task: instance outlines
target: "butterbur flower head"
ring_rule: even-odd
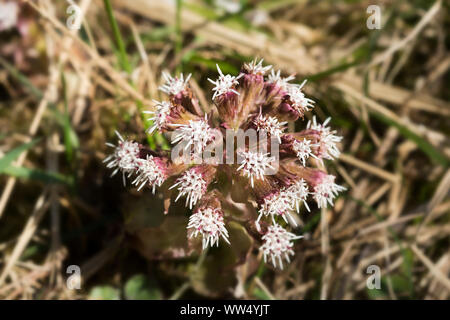
[[[294,119],[294,120],[298,117],[296,111],[289,105],[288,96],[289,98],[288,91],[291,85],[289,82],[295,78],[294,76],[282,77],[280,69],[276,72],[272,69],[270,74],[265,84],[265,90],[266,109],[270,110],[270,114],[279,117],[280,119],[284,119],[289,120]],[[280,115],[284,116],[281,118]]]
[[[259,208],[259,215],[256,223],[257,229],[260,229],[259,222],[262,216],[271,216],[274,223],[275,223],[275,217],[280,216],[286,223],[290,223],[297,227],[296,221],[291,215],[294,211],[299,212],[301,203],[310,211],[307,201],[309,193],[308,185],[304,179],[300,179],[296,181],[288,179],[287,187],[286,185],[277,190],[272,191],[262,197],[258,202],[260,203]]]
[[[170,187],[170,189],[177,188],[178,192],[178,196],[176,197],[175,201],[184,196],[186,196],[186,205],[191,209],[193,208],[206,192],[215,170],[211,167],[206,165],[199,165],[201,166],[196,166],[184,172],[175,182],[175,184]]]
[[[314,154],[312,148],[318,146],[314,144],[313,144],[311,140],[304,138],[305,139],[298,140],[294,139],[292,144],[292,148],[295,153],[297,157],[301,162],[303,166],[306,166],[306,161],[311,157],[317,158]]]
[[[145,185],[149,185],[152,189],[152,192],[155,193],[156,187],[160,187],[167,178],[168,176],[168,168],[166,162],[161,158],[149,155],[144,159],[140,159],[139,164],[137,171],[137,177],[132,183],[138,187],[138,191],[142,189]]]
[[[159,101],[154,100],[155,106],[155,111],[144,111],[144,113],[151,114],[153,114],[153,116],[147,120],[151,120],[154,122],[153,126],[149,127],[148,132],[148,133],[152,133],[157,129],[160,131],[162,131],[164,127],[168,124],[168,122],[172,107],[171,103],[167,101],[157,102]]]
[[[187,228],[189,231],[189,237],[196,237],[201,234],[202,238],[202,246],[204,250],[209,246],[218,246],[220,237],[229,244],[228,236],[228,232],[225,226],[223,215],[223,213],[221,209],[208,206],[204,207],[201,207],[195,210],[193,214],[190,216],[189,221]]]
[[[163,75],[164,81],[165,79],[165,84],[159,87],[160,90],[172,96],[176,96],[183,95],[184,93],[187,89],[188,83],[191,77],[191,73],[185,79],[183,74],[182,73],[177,77],[173,77],[169,74],[164,72]]]
[[[287,77],[283,77],[281,76],[281,72],[279,69],[276,73],[272,68],[271,73],[268,77],[267,82],[268,85],[271,85],[278,90],[282,90],[281,96],[282,95],[288,94],[288,90],[291,85],[292,84],[288,83],[296,78],[292,75]]]
[[[257,221],[258,224],[262,216],[271,216],[273,221],[275,221],[275,216],[281,216],[287,224],[289,222],[288,219],[296,226],[296,222],[291,216],[290,214],[293,209],[294,201],[291,194],[282,188],[282,190],[276,191],[268,195],[263,198],[262,203],[259,210],[259,215]]]
[[[318,132],[319,136],[317,143],[316,153],[317,157],[332,160],[339,157],[340,152],[337,145],[342,139],[342,137],[336,135],[336,131],[330,129],[327,125],[332,118],[327,118],[323,124],[318,124],[314,115],[312,122],[310,120],[307,125],[307,130],[315,131]]]
[[[272,68],[272,66],[263,66],[263,59],[259,60],[256,59],[251,62],[243,65],[241,72],[243,74],[242,81],[242,85],[244,93],[241,98],[242,98],[243,105],[242,107],[245,111],[245,105],[250,103],[251,105],[256,104],[256,100],[261,93],[264,87],[264,76],[266,72]]]
[[[268,227],[266,234],[262,237],[263,245],[259,248],[263,253],[265,263],[269,257],[274,267],[278,266],[283,270],[283,259],[290,263],[290,256],[294,255],[293,246],[293,240],[302,238],[302,236],[298,236],[285,230],[284,228],[277,224]]]
[[[236,85],[240,84],[239,83],[238,79],[242,77],[243,73],[236,77],[229,75],[230,74],[224,75],[219,67],[220,66],[216,65],[219,73],[219,78],[215,81],[212,80],[208,78],[208,82],[209,81],[216,86],[212,89],[214,93],[213,96],[213,100],[219,97],[223,97],[225,95],[230,94],[234,94],[239,95],[239,92],[234,89]]]
[[[311,179],[310,179],[313,191],[312,194],[314,199],[317,203],[319,208],[326,207],[328,205],[333,206],[333,199],[337,196],[339,192],[346,190],[346,188],[336,184],[335,181],[335,176],[326,174],[326,173],[319,170],[316,170],[313,175]]]
[[[176,144],[181,142],[185,144],[186,149],[192,146],[195,152],[201,153],[205,149],[208,144],[214,140],[214,133],[207,121],[206,115],[205,119],[191,120],[186,124],[175,124],[172,126],[176,127],[175,136],[172,141],[172,144]]]
[[[133,141],[128,140],[124,140],[122,136],[116,131],[115,132],[119,139],[118,146],[107,142],[107,146],[114,148],[113,154],[109,155],[104,161],[108,169],[114,169],[114,170],[111,176],[114,176],[117,172],[121,171],[123,174],[123,180],[125,185],[125,177],[126,175],[130,176],[139,168],[140,164],[140,147],[138,143]]]
[[[227,221],[247,221],[245,227],[252,228],[250,234],[263,242],[260,248],[264,255],[264,260],[270,259],[275,267],[281,267],[294,253],[292,241],[301,237],[287,231],[290,226],[296,227],[298,219],[295,214],[333,205],[336,196],[346,188],[336,184],[334,176],[325,172],[325,164],[322,159],[332,160],[339,155],[338,144],[342,138],[328,126],[329,118],[321,125],[314,116],[301,131],[286,133],[287,121],[302,119],[313,111],[314,101],[308,98],[303,91],[305,81],[299,85],[293,82],[294,76],[284,76],[257,59],[243,65],[238,74],[226,74],[217,66],[218,78],[208,79],[211,84],[211,106],[202,106],[189,86],[190,75],[186,77],[182,74],[174,77],[163,73],[165,82],[159,89],[168,95],[166,101],[154,101],[155,105],[149,113],[153,122],[147,132],[151,134],[162,133],[171,138],[171,151],[149,150],[137,142],[125,140],[118,134],[119,141],[118,145],[107,144],[115,150],[105,161],[107,167],[113,170],[113,175],[121,171],[124,178],[134,176],[132,185],[139,191],[148,187],[153,193],[160,187],[164,194],[174,202],[182,198],[188,210],[192,210],[187,224],[188,238],[202,237],[203,248],[229,244]],[[238,218],[234,208],[245,208],[246,212]],[[170,201],[164,201],[165,211],[169,212],[166,208]],[[313,199],[318,206],[310,206]]]
[[[309,194],[309,189],[307,184],[305,180],[303,179],[299,179],[299,180],[294,182],[292,185],[287,188],[286,192],[292,200],[292,201],[295,205],[296,211],[299,212],[300,210],[300,203],[302,203],[306,207],[309,212],[311,210],[310,209],[307,203],[307,199]]]
[[[246,74],[250,74],[255,75],[264,76],[266,72],[272,68],[272,66],[271,65],[265,66],[263,66],[263,59],[259,60],[257,58],[249,63],[245,63],[243,67],[243,71],[244,70]]]
[[[274,161],[274,158],[269,156],[269,154],[264,154],[259,152],[251,151],[243,151],[238,153],[241,158],[240,165],[237,170],[241,172],[244,176],[250,179],[251,185],[253,188],[255,179],[263,179],[267,169],[273,169],[273,167],[270,163]]]
[[[310,99],[305,97],[304,92],[303,94],[302,89],[306,82],[306,80],[300,85],[290,85],[288,86],[288,90],[289,100],[291,104],[290,105],[297,113],[299,117],[303,117],[303,116],[306,112],[311,110],[314,106],[314,104],[313,106],[314,101]]]
[[[336,135],[336,131],[332,130],[325,125],[330,121],[330,117],[322,124],[318,124],[314,116],[313,120],[308,122],[306,129],[300,132],[292,134],[284,134],[282,137],[282,143],[280,148],[285,155],[294,155],[299,159],[303,166],[306,166],[308,159],[312,157],[322,162],[322,159],[332,160],[340,156],[340,152],[337,145],[342,139],[342,137]]]
[[[179,113],[192,113],[194,115],[200,116],[203,114],[200,108],[199,103],[189,86],[189,81],[191,77],[191,73],[185,78],[182,73],[178,76],[173,77],[167,73],[163,73],[163,77],[165,81],[165,84],[159,87],[161,91],[169,95],[169,99],[172,104],[172,110],[173,112],[173,107],[177,107],[176,110],[178,113],[174,115],[175,117],[180,116]],[[190,117],[188,114],[188,118]]]
[[[285,128],[284,126],[288,123],[286,122],[279,122],[277,118],[276,117],[268,116],[261,114],[259,114],[253,121],[253,125],[256,129],[258,131],[263,131],[267,133],[269,136],[276,138],[281,144],[281,135],[282,135]]]

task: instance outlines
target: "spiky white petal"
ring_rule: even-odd
[[[183,175],[176,180],[174,185],[172,185],[169,189],[177,187],[179,193],[175,201],[176,201],[181,197],[186,196],[186,202],[185,206],[189,206],[190,209],[201,199],[207,188],[207,184],[202,175],[202,174],[197,171],[195,167],[190,169],[183,173]]]
[[[314,106],[314,101],[308,98],[307,99],[302,91],[303,86],[306,82],[306,80],[300,85],[294,85],[292,84],[288,85],[288,94],[289,94],[292,105],[299,113],[303,114],[308,111],[312,109]]]
[[[295,205],[296,211],[299,212],[299,206],[302,201],[308,211],[310,211],[309,207],[306,201],[309,194],[308,186],[305,180],[303,179],[299,179],[301,180],[296,181],[293,185],[289,186],[286,191],[289,195]]]
[[[283,269],[283,257],[286,261],[290,262],[289,256],[295,254],[293,250],[293,240],[303,238],[303,236],[297,236],[294,234],[287,231],[279,225],[276,224],[268,227],[268,232],[262,237],[263,243],[259,250],[262,250],[264,257],[264,261],[267,262],[267,258],[270,258],[274,267],[277,267],[277,261],[280,269]]]
[[[279,69],[276,73],[273,68],[271,71],[271,73],[268,77],[267,82],[275,84],[282,88],[283,90],[287,91],[290,84],[288,82],[296,78],[292,75],[291,75],[287,77],[281,77],[281,72]]]
[[[155,107],[155,111],[144,111],[143,113],[149,114],[153,114],[153,117],[149,118],[148,119],[148,120],[152,120],[154,122],[153,126],[149,127],[147,130],[148,133],[153,133],[156,129],[161,130],[162,130],[163,126],[167,124],[167,118],[170,113],[171,109],[172,106],[170,102],[166,101],[159,102],[155,100],[152,101],[156,104]]]
[[[334,183],[336,177],[332,175],[325,175],[318,184],[313,187],[313,198],[317,203],[319,208],[326,208],[328,204],[333,207],[333,199],[337,196],[339,192],[346,190],[346,188],[342,186],[338,185]]]
[[[263,61],[263,59],[262,59],[258,62],[257,58],[249,63],[246,63],[244,66],[250,73],[255,74],[264,75],[267,71],[271,69],[272,67],[271,65],[265,66],[262,65]]]
[[[223,74],[219,66],[216,64],[219,75],[218,79],[214,82],[213,80],[208,78],[208,82],[209,81],[216,86],[212,89],[214,92],[212,100],[216,98],[229,92],[232,92],[238,95],[239,95],[239,92],[234,89],[234,86],[240,84],[237,80],[243,76],[243,73],[238,76],[232,76],[228,74],[226,75]]]
[[[205,114],[205,119],[195,120],[189,120],[188,124],[178,125],[172,125],[178,127],[174,133],[174,137],[171,144],[184,143],[185,145],[185,149],[188,149],[191,145],[194,146],[194,152],[199,153],[203,152],[205,148],[214,138],[214,133],[208,123]]]
[[[188,81],[190,80],[191,74],[189,74],[184,80],[184,75],[181,73],[179,77],[173,77],[169,74],[165,72],[163,72],[163,77],[165,81],[165,84],[159,87],[160,90],[168,94],[172,95],[176,95],[183,92],[187,87]]]
[[[319,143],[319,147],[320,153],[318,157],[332,160],[340,156],[340,152],[337,145],[342,139],[342,137],[335,135],[337,132],[329,127],[327,125],[331,119],[330,117],[326,119],[324,123],[322,124],[317,123],[315,115],[313,121],[309,121],[307,125],[307,129],[310,129],[318,131],[320,135]]]
[[[242,170],[243,174],[250,179],[252,188],[254,185],[254,178],[258,179],[263,180],[265,173],[267,169],[274,169],[271,164],[275,159],[272,157],[268,157],[269,153],[265,154],[257,152],[249,151],[243,151],[238,154],[243,158],[240,163],[240,167],[236,170]]]
[[[140,148],[138,143],[133,141],[125,140],[123,138],[116,130],[115,132],[119,139],[118,145],[107,143],[106,145],[110,147],[115,148],[113,154],[110,155],[102,162],[107,163],[106,167],[114,170],[111,176],[114,176],[117,172],[121,171],[123,174],[123,178],[124,186],[126,183],[125,175],[129,177],[139,168],[141,159],[139,159]]]
[[[303,166],[306,166],[306,161],[309,157],[313,156],[311,157],[317,158],[314,154],[311,147],[315,147],[319,145],[313,144],[312,145],[311,140],[306,139],[300,140],[302,141],[296,140],[294,141],[292,147],[298,159],[302,162]]]
[[[284,126],[288,123],[286,122],[279,122],[277,118],[276,117],[266,116],[259,114],[255,119],[253,122],[257,129],[257,132],[261,130],[266,132],[267,133],[272,137],[278,138],[277,139],[280,144],[281,142],[281,135],[282,135],[285,128]]]
[[[197,237],[200,233],[202,237],[202,246],[204,250],[209,246],[219,245],[219,238],[221,237],[229,244],[228,236],[228,232],[226,228],[224,223],[223,214],[221,210],[216,208],[207,207],[205,208],[198,209],[195,213],[190,216],[188,225],[186,229],[192,229],[189,237]]]
[[[138,187],[138,191],[144,187],[148,183],[152,188],[153,195],[155,192],[156,187],[160,187],[166,179],[166,175],[160,165],[156,162],[154,157],[148,154],[146,159],[141,159],[137,177],[132,183]]]

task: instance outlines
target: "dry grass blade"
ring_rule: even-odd
[[[414,244],[411,247],[411,248],[417,256],[430,271],[439,281],[441,284],[445,285],[445,286],[450,293],[450,279],[440,271],[432,261]]]
[[[411,32],[402,40],[391,45],[386,51],[375,57],[369,65],[371,67],[378,64],[383,61],[385,61],[388,57],[392,55],[397,51],[404,47],[411,41],[417,37],[417,36],[423,29],[427,24],[431,22],[435,15],[440,11],[441,7],[441,0],[437,0],[434,4],[423,17]]]
[[[0,275],[0,286],[3,284],[10,271],[18,260],[38,228],[39,224],[48,208],[49,204],[47,197],[48,189],[45,189],[43,193],[39,197],[36,202],[35,206],[32,213],[27,222],[13,250],[11,255],[8,260]]]

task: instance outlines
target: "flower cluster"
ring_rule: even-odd
[[[190,74],[185,78],[183,74],[173,77],[165,73],[162,78],[166,81],[159,89],[169,96],[165,101],[154,101],[154,107],[150,112],[153,123],[148,130],[150,134],[158,132],[172,138],[173,147],[171,157],[161,151],[151,150],[136,142],[124,139],[117,133],[119,140],[118,145],[108,144],[115,151],[104,160],[108,168],[112,169],[114,174],[121,172],[125,183],[127,178],[134,176],[132,183],[139,190],[147,186],[153,192],[167,182],[169,195],[175,201],[183,197],[186,207],[192,210],[187,227],[189,237],[202,237],[203,248],[219,244],[220,238],[229,243],[226,223],[231,214],[221,208],[224,202],[246,202],[256,204],[254,222],[262,242],[261,249],[265,260],[269,257],[275,267],[283,267],[283,259],[289,262],[289,257],[294,255],[293,240],[302,238],[287,231],[283,225],[297,227],[297,215],[303,206],[310,212],[310,201],[315,201],[318,208],[333,206],[335,197],[346,188],[335,184],[335,176],[325,173],[323,159],[332,160],[339,156],[338,143],[343,139],[328,127],[329,119],[320,124],[314,116],[300,132],[285,132],[287,122],[304,118],[314,107],[314,101],[306,97],[303,90],[305,83],[293,84],[294,76],[282,77],[281,72],[272,70],[270,75],[265,76],[272,66],[263,66],[263,61],[255,60],[244,65],[237,76],[224,74],[217,65],[219,75],[216,80],[208,79],[213,85],[212,101],[216,111],[205,114],[189,85]],[[244,146],[227,146],[226,155],[220,154],[224,161],[197,163],[192,160],[195,155],[222,141],[226,135],[225,131],[246,131],[251,129],[269,136],[271,140],[244,143]],[[179,161],[175,149],[180,150],[179,146],[192,156],[186,161]],[[218,176],[225,176],[230,183],[225,186],[218,186]],[[273,141],[278,142],[278,157],[272,155]],[[238,163],[229,162],[230,152]],[[235,188],[235,192],[231,192],[223,188]],[[241,198],[233,197],[237,192]]]

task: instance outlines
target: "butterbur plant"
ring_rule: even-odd
[[[329,126],[330,118],[321,123],[312,114],[301,132],[287,133],[288,121],[304,120],[306,114],[312,112],[315,103],[303,93],[304,82],[299,85],[291,83],[293,76],[282,77],[280,71],[271,70],[272,66],[264,66],[262,60],[255,60],[243,65],[238,75],[224,74],[217,65],[218,79],[208,79],[212,86],[212,107],[202,109],[188,83],[191,76],[163,74],[164,84],[159,88],[168,96],[166,101],[155,101],[152,110],[148,111],[152,125],[146,130],[150,135],[159,132],[171,138],[172,147],[171,152],[152,150],[137,142],[124,139],[118,132],[118,144],[106,144],[114,150],[105,160],[106,166],[112,170],[112,175],[121,173],[124,185],[128,179],[139,191],[147,187],[154,193],[159,189],[169,194],[172,202],[182,200],[190,214],[187,230],[188,238],[201,238],[203,250],[211,246],[234,245],[230,240],[227,225],[231,221],[240,221],[257,238],[262,256],[276,267],[283,268],[283,260],[289,262],[294,253],[294,241],[303,237],[295,233],[298,222],[297,213],[311,211],[311,202],[316,202],[317,208],[325,208],[333,205],[335,197],[346,188],[335,183],[336,178],[325,171],[324,159],[331,160],[339,157],[338,143],[342,140]],[[244,203],[255,208],[245,219],[235,217],[232,210],[227,210],[231,204]],[[248,138],[251,132],[257,133],[257,139]]]

